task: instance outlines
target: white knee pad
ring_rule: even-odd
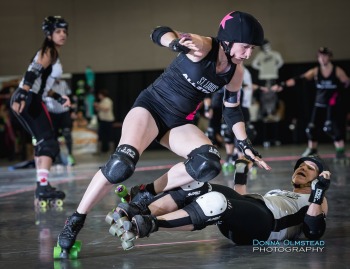
[[[196,199],[197,204],[199,205],[205,215],[205,216],[210,217],[216,216],[223,213],[226,210],[227,206],[227,200],[225,196],[221,193],[214,191],[212,191],[201,196]]]

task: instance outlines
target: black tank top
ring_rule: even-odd
[[[198,62],[192,62],[184,53],[179,53],[178,55],[158,79],[147,88],[162,105],[166,106],[170,112],[178,116],[187,118],[194,113],[198,109],[200,102],[204,99],[205,95],[215,92],[230,82],[236,69],[236,65],[232,64],[230,69],[228,72],[221,74],[216,74],[216,66],[219,48],[219,41],[212,37],[212,49],[205,58]]]
[[[321,68],[319,66],[317,75],[315,78],[316,94],[315,105],[319,107],[325,107],[329,105],[335,105],[337,99],[338,91],[339,93],[340,82],[338,78],[336,76],[336,67],[334,64],[331,74],[327,78],[323,76],[321,72]]]

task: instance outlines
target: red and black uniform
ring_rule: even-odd
[[[324,77],[321,72],[319,66],[318,72],[314,79],[315,83],[316,90],[316,94],[314,106],[312,113],[311,119],[309,125],[312,124],[316,127],[317,126],[323,126],[327,121],[330,122],[333,134],[334,141],[338,141],[343,139],[343,133],[340,127],[343,121],[337,117],[337,113],[339,110],[339,100],[340,90],[342,86],[341,81],[337,78],[336,73],[336,66],[334,65],[331,73],[328,77]],[[317,141],[318,136],[316,131],[312,139],[313,141]]]

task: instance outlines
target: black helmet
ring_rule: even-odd
[[[319,171],[319,174],[328,169],[325,164],[321,158],[315,155],[311,155],[309,156],[303,157],[298,160],[297,161],[294,167],[294,171],[305,161],[310,161],[316,164],[317,167]]]
[[[225,16],[221,21],[217,37],[218,40],[223,41],[231,42],[244,43],[259,46],[263,45],[264,37],[264,32],[262,27],[258,20],[251,15],[250,14],[238,11],[233,11]]]
[[[51,36],[55,29],[59,28],[63,28],[67,30],[68,30],[68,23],[60,16],[49,16],[45,18],[42,24],[42,29],[44,32],[46,36]]]
[[[321,47],[318,49],[318,53],[327,55],[331,57],[333,56],[333,52],[327,47]]]

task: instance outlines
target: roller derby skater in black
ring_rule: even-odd
[[[247,136],[239,100],[236,96],[242,85],[243,73],[243,61],[251,56],[254,48],[263,42],[263,29],[258,20],[251,15],[243,12],[235,11],[228,14],[223,18],[216,38],[180,32],[165,26],[156,27],[151,35],[152,41],[160,46],[176,52],[176,56],[172,62],[156,80],[140,93],[131,109],[127,114],[122,125],[121,137],[115,151],[106,163],[96,173],[92,179],[76,211],[81,214],[88,214],[93,207],[98,203],[116,186],[129,179],[133,174],[140,157],[154,140],[184,159],[169,169],[160,180],[156,180],[148,191],[154,195],[188,184],[205,183],[213,179],[221,172],[220,155],[218,150],[198,127],[195,123],[195,115],[206,95],[215,92],[225,85],[225,96],[223,100],[223,114],[226,122],[233,131],[236,137],[241,143],[245,156],[266,170],[271,170],[270,166],[261,159],[261,155],[256,151]]]
[[[271,88],[275,91],[281,91],[286,87],[294,87],[299,81],[306,80],[310,81],[314,79],[316,90],[316,97],[310,121],[305,131],[308,138],[308,147],[302,155],[303,157],[318,154],[317,150],[320,127],[323,126],[322,131],[332,138],[336,153],[335,163],[345,159],[345,147],[344,136],[345,132],[344,128],[345,124],[344,105],[347,105],[344,101],[342,88],[349,89],[350,79],[342,68],[332,63],[333,52],[328,47],[320,47],[317,54],[319,66],[312,68],[300,76],[286,80]]]

